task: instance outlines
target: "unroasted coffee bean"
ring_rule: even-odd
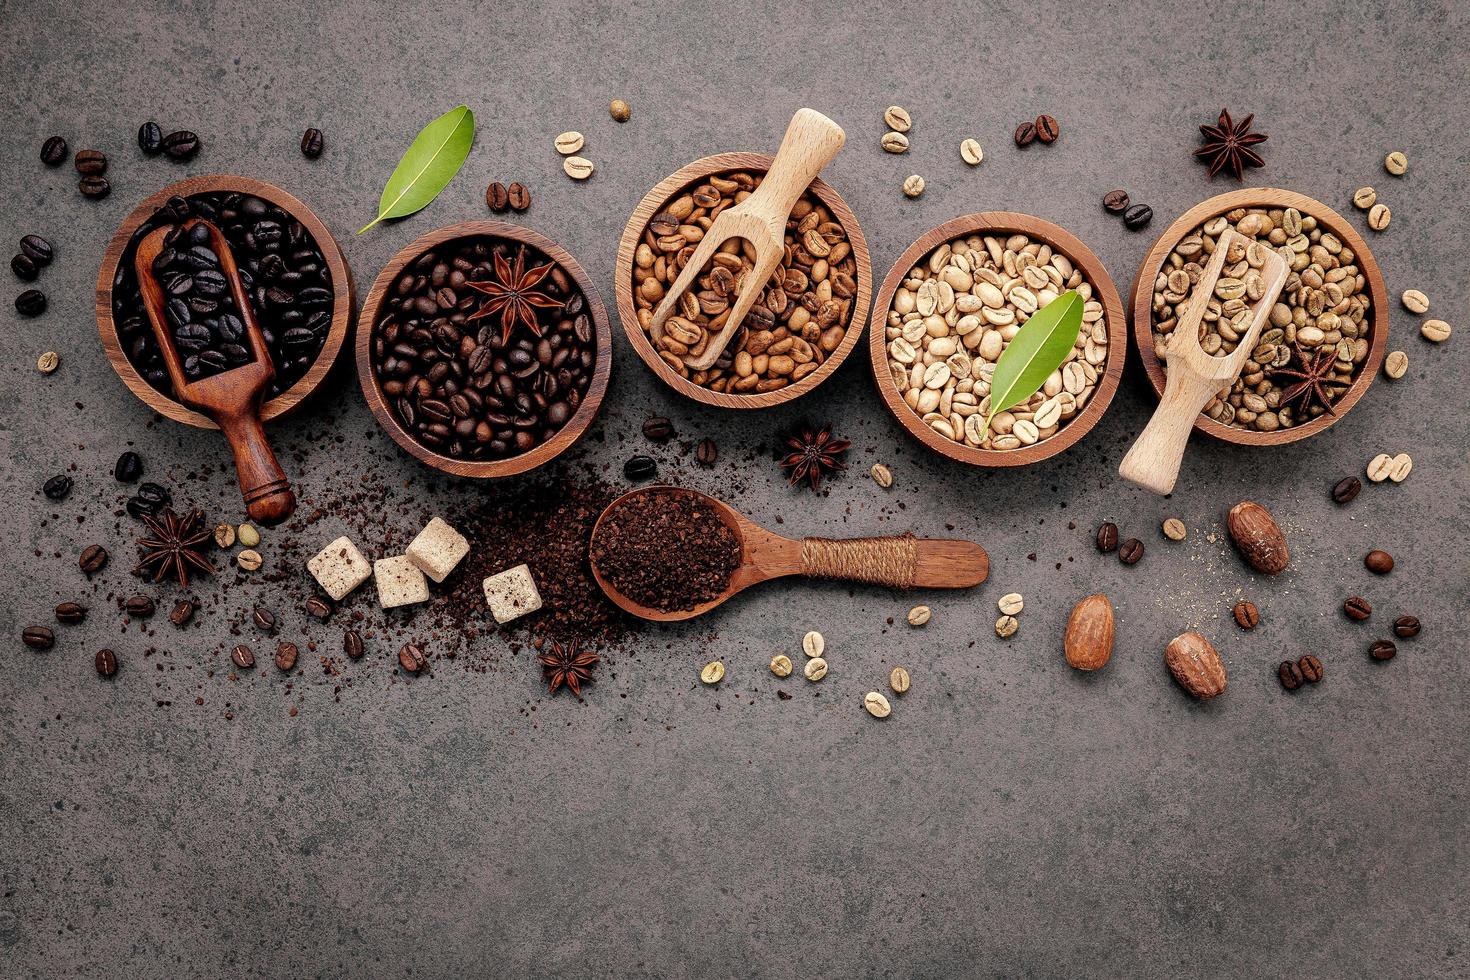
[[[509,205],[514,211],[523,212],[531,206],[531,196],[528,188],[520,182],[512,182],[507,189],[507,196]]]
[[[55,639],[53,631],[47,627],[41,626],[31,626],[24,629],[22,633],[23,643],[30,648],[38,650],[46,650],[52,648]]]
[[[1044,114],[1038,116],[1034,123],[1036,139],[1046,144],[1052,144],[1059,136],[1059,122],[1051,115]]]
[[[1421,622],[1416,616],[1406,615],[1396,618],[1393,625],[1393,631],[1399,638],[1409,638],[1417,636],[1421,631]]]
[[[1295,690],[1301,686],[1303,682],[1302,672],[1295,662],[1288,660],[1281,662],[1278,668],[1278,677],[1283,688],[1289,691]]]
[[[77,172],[85,176],[100,176],[106,172],[108,164],[107,156],[100,151],[92,149],[78,150],[74,158],[74,165]]]
[[[68,155],[68,145],[65,139],[59,136],[51,136],[44,141],[40,155],[42,162],[48,166],[58,166],[65,161]]]
[[[633,481],[641,481],[651,479],[657,472],[657,464],[651,457],[644,455],[635,455],[626,461],[623,470],[626,479]]]
[[[1124,213],[1124,222],[1126,227],[1131,230],[1137,230],[1147,226],[1151,221],[1154,214],[1150,206],[1142,204],[1135,204],[1128,207]]]
[[[278,645],[274,658],[275,666],[283,672],[288,672],[294,668],[299,654],[299,650],[296,644],[282,640]]]
[[[169,614],[169,620],[176,627],[184,627],[192,618],[196,608],[193,602],[189,600],[180,600]]]
[[[332,615],[333,607],[329,601],[317,596],[312,596],[306,602],[305,609],[308,614],[320,621],[326,622]]]
[[[1242,600],[1235,605],[1232,612],[1236,621],[1241,628],[1249,630],[1254,628],[1260,623],[1260,614],[1258,608],[1252,601]]]
[[[274,632],[277,625],[276,615],[270,610],[264,607],[256,606],[252,612],[252,620],[257,629],[269,633]]]
[[[140,126],[137,137],[138,147],[147,155],[156,157],[162,150],[163,133],[160,126],[155,122],[150,120]]]
[[[18,313],[25,316],[37,316],[44,312],[47,306],[47,296],[38,289],[28,289],[19,294],[14,301],[14,306]]]
[[[1108,192],[1103,199],[1103,206],[1109,213],[1121,214],[1129,207],[1130,201],[1129,194],[1125,190],[1119,189]]]
[[[1386,574],[1392,571],[1394,564],[1394,560],[1390,554],[1385,551],[1375,549],[1365,554],[1364,564],[1370,571],[1376,574]]]
[[[360,659],[364,655],[365,646],[360,634],[354,630],[349,630],[344,636],[343,646],[345,654],[352,660]]]
[[[308,128],[302,135],[300,146],[302,154],[309,159],[316,159],[320,157],[324,149],[324,138],[322,132],[316,128]]]
[[[496,181],[489,185],[486,192],[486,202],[490,210],[498,213],[506,211],[510,207],[508,191],[503,183]]]
[[[1304,681],[1315,684],[1321,681],[1324,675],[1322,663],[1316,656],[1308,654],[1298,659],[1297,666]]]
[[[107,563],[109,555],[105,548],[97,544],[93,544],[84,549],[81,553],[79,559],[79,566],[89,577],[102,569]]]
[[[140,457],[135,451],[125,451],[120,455],[115,464],[114,471],[114,478],[120,482],[131,483],[136,481],[143,475],[143,465]]]
[[[1358,496],[1362,487],[1361,481],[1357,477],[1350,476],[1344,478],[1334,485],[1331,495],[1333,500],[1340,505],[1350,502]]]
[[[705,438],[700,440],[696,447],[696,462],[703,467],[710,468],[714,466],[717,461],[718,455],[717,444],[711,439]]]
[[[247,669],[253,667],[256,661],[255,656],[251,648],[243,644],[238,644],[231,651],[231,659],[238,668]]]
[[[201,143],[197,135],[191,131],[181,130],[170,133],[163,138],[162,145],[163,152],[172,159],[182,161],[192,157],[200,150]]]
[[[1117,549],[1119,541],[1119,532],[1117,526],[1111,522],[1104,522],[1099,526],[1096,536],[1096,548],[1103,553],[1111,553]]]
[[[155,603],[150,597],[142,595],[136,595],[124,600],[123,609],[126,614],[133,618],[147,618],[152,616],[156,610]]]
[[[73,486],[73,480],[69,476],[57,475],[48,479],[43,486],[43,493],[49,500],[58,501],[64,499],[71,493]]]
[[[1392,641],[1384,640],[1380,640],[1372,643],[1369,648],[1369,652],[1371,657],[1376,660],[1383,661],[1391,660],[1396,656],[1397,650],[1396,646]]]
[[[86,608],[75,602],[62,602],[55,607],[55,615],[58,622],[69,625],[79,624],[85,619]]]
[[[651,441],[658,443],[665,443],[674,436],[675,430],[669,419],[659,416],[654,416],[649,418],[643,423],[642,430],[644,436]]]
[[[400,650],[398,656],[400,665],[405,672],[416,674],[423,670],[427,664],[426,657],[422,649],[413,643],[406,643]]]
[[[23,254],[17,254],[12,257],[10,265],[15,276],[23,281],[34,281],[38,276],[39,270],[34,260]]]
[[[1346,600],[1343,605],[1344,614],[1356,621],[1362,621],[1368,619],[1372,613],[1371,605],[1367,600],[1361,597],[1354,596]]]
[[[1126,565],[1134,565],[1142,558],[1145,550],[1142,542],[1134,537],[1124,541],[1119,545],[1118,552],[1119,560]]]
[[[1017,146],[1023,148],[1028,146],[1036,140],[1037,136],[1035,123],[1031,121],[1027,121],[1018,125],[1014,132],[1014,140]]]
[[[97,176],[88,176],[81,179],[78,183],[78,189],[83,196],[93,199],[100,199],[106,197],[111,191],[110,183],[105,177]]]
[[[104,677],[112,677],[117,673],[119,660],[113,650],[104,648],[97,651],[94,660],[94,666],[98,675]]]

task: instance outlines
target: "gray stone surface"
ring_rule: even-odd
[[[773,148],[792,109],[812,104],[847,126],[850,144],[826,174],[860,215],[879,279],[906,244],[938,222],[972,210],[1010,208],[1059,221],[1090,244],[1125,291],[1153,235],[1127,233],[1098,207],[1101,193],[1122,185],[1158,211],[1153,234],[1193,203],[1231,186],[1191,162],[1195,128],[1228,104],[1271,134],[1252,182],[1303,191],[1349,214],[1352,189],[1374,183],[1396,217],[1371,243],[1393,294],[1415,286],[1466,333],[1467,19],[1464,3],[1052,4],[538,4],[60,3],[0,2],[0,230],[47,234],[60,254],[43,279],[52,309],[33,322],[0,308],[5,568],[0,602],[0,975],[39,976],[1467,976],[1465,566],[1468,337],[1433,348],[1395,301],[1392,339],[1412,360],[1402,383],[1382,382],[1330,433],[1269,453],[1196,441],[1170,501],[1119,485],[1114,469],[1154,403],[1135,364],[1099,429],[1060,458],[1017,472],[975,472],[932,458],[885,414],[861,355],[798,406],[748,417],[688,405],[656,383],[618,335],[614,388],[584,458],[612,467],[643,444],[637,426],[651,409],[719,442],[726,462],[709,474],[660,452],[667,473],[794,533],[945,532],[974,536],[991,551],[992,580],[971,594],[926,596],[936,615],[922,631],[903,626],[904,596],[799,583],[765,588],[690,628],[653,630],[606,663],[585,702],[543,696],[528,655],[490,638],[408,684],[394,675],[393,651],[416,623],[353,603],[381,633],[365,661],[325,677],[308,650],[292,687],[271,669],[229,681],[224,654],[251,603],[276,606],[290,634],[335,653],[346,613],[327,628],[306,623],[304,558],[350,522],[335,514],[310,530],[267,537],[263,551],[284,578],[208,581],[194,630],[121,625],[133,530],[110,464],[128,444],[184,499],[227,517],[239,502],[217,438],[156,419],[117,382],[96,344],[91,289],[104,242],[135,202],[182,174],[232,170],[276,182],[307,200],[339,236],[363,292],[392,253],[432,226],[481,215],[488,180],[521,178],[536,194],[524,221],[570,248],[612,304],[614,247],[630,209],[657,179],[710,151]],[[362,478],[386,493],[374,549],[408,541],[425,514],[473,499],[477,486],[436,479],[377,431],[348,369],[312,410],[271,430],[310,508]],[[354,239],[411,133],[460,100],[477,110],[479,141],[460,178],[423,214]],[[854,471],[819,498],[788,492],[760,450],[783,424],[805,415],[832,418],[855,442]],[[1223,540],[1223,512],[1245,496],[1272,507],[1290,532],[1294,565],[1276,580],[1253,577]],[[1072,601],[1100,590],[1118,606],[1119,648],[1107,671],[1083,677],[1063,665],[1058,639]],[[1229,665],[1230,691],[1207,706],[1184,698],[1160,663],[1167,639],[1192,626],[1215,638]],[[113,196],[92,204],[35,157],[52,131],[112,155]],[[814,626],[827,632],[832,672],[819,687],[771,678],[764,664]],[[1414,454],[1414,475],[1335,508],[1326,490],[1381,449]],[[201,133],[206,150],[187,167],[141,157],[132,133],[148,117]],[[73,597],[92,612],[44,655],[21,647],[18,632]],[[1109,517],[1147,542],[1148,556],[1131,570],[1092,551],[1091,528]],[[551,136],[581,128],[598,173],[583,186],[561,176]],[[1311,651],[1327,665],[1324,684],[1287,696],[1272,675],[1277,660]],[[882,724],[863,713],[860,699],[902,662],[915,684]],[[1370,662],[1364,648],[1404,611],[1427,623],[1392,664]],[[914,113],[913,152],[894,158],[877,150],[882,108],[897,101]],[[1062,120],[1059,144],[1017,152],[1010,129],[1041,110]],[[996,597],[1014,589],[1028,596],[1020,634],[1002,643],[991,632]],[[74,555],[95,539],[115,553],[108,572],[87,584]],[[74,463],[77,491],[53,507],[36,488]],[[1262,627],[1243,635],[1227,617],[1238,595],[1262,606]],[[1372,578],[1359,559],[1377,545],[1400,558],[1391,577]],[[306,162],[295,145],[307,124],[327,133],[326,156]],[[106,644],[124,660],[115,682],[99,682],[90,660]],[[1368,624],[1345,621],[1338,603],[1359,591],[1376,606]],[[714,656],[730,666],[720,690],[699,686],[697,668]],[[876,459],[894,467],[895,488],[881,493],[861,473]],[[965,169],[956,145],[972,134],[986,147],[984,166]],[[1171,514],[1191,527],[1187,542],[1168,543],[1156,529]],[[42,379],[32,363],[48,347],[62,352],[61,371]],[[1380,167],[1394,147],[1412,160],[1403,180]],[[898,191],[914,171],[929,183],[918,203]],[[613,95],[634,106],[627,126],[607,118]]]

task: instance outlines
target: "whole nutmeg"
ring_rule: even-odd
[[[1289,552],[1285,536],[1271,515],[1262,505],[1245,500],[1232,508],[1227,515],[1227,528],[1234,544],[1248,564],[1257,571],[1270,576],[1285,570],[1289,560]]]
[[[1074,607],[1068,621],[1064,637],[1064,654],[1069,665],[1079,670],[1090,671],[1100,669],[1108,663],[1112,652],[1114,640],[1114,611],[1108,598],[1101,594],[1093,594],[1079,601]]]
[[[1166,647],[1165,662],[1174,678],[1187,692],[1196,698],[1206,700],[1217,696],[1226,690],[1227,680],[1225,670],[1217,652],[1207,639],[1195,632],[1189,631],[1178,636]]]

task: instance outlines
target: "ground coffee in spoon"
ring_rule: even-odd
[[[687,493],[638,493],[617,504],[603,519],[591,542],[591,561],[598,571],[628,599],[665,612],[689,610],[722,594],[741,560],[741,543],[735,533],[721,520],[719,512],[705,500]]]

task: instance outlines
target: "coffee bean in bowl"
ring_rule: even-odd
[[[521,226],[485,221],[450,226],[427,234],[400,252],[379,275],[362,314],[357,354],[361,384],[378,421],[401,446],[426,463],[456,475],[491,478],[525,472],[555,457],[582,436],[601,406],[612,358],[605,311],[590,280],[571,256],[553,242]]]

